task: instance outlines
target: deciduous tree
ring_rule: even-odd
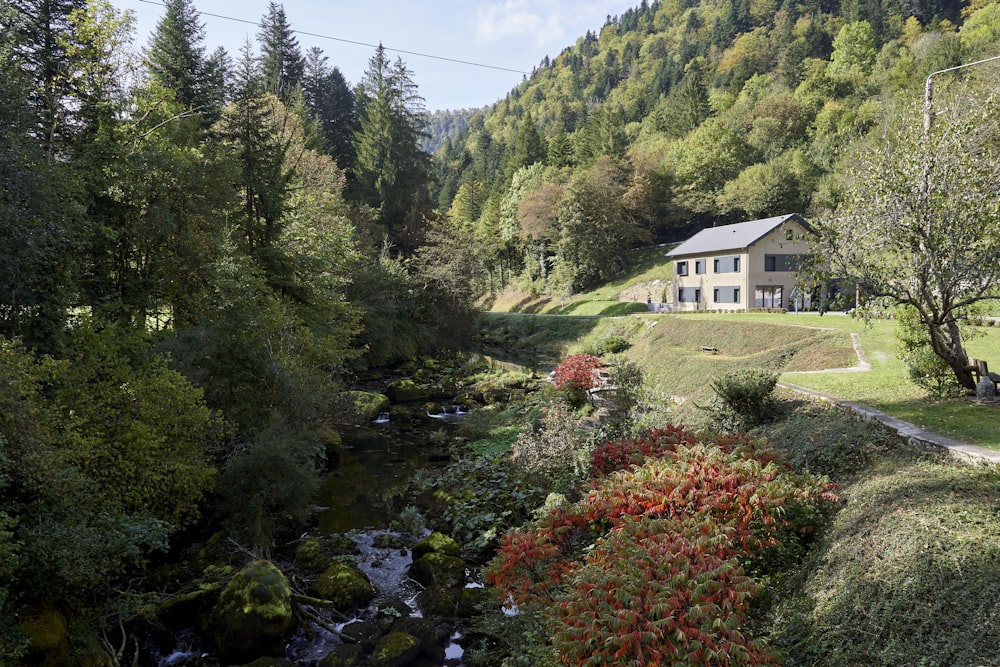
[[[834,213],[819,224],[822,251],[836,276],[859,285],[863,293],[913,307],[929,334],[931,347],[954,371],[960,383],[971,390],[975,385],[959,326],[974,305],[986,300],[1000,298],[997,288],[1000,274],[1000,155],[997,150],[1000,125],[995,96],[962,99],[940,112],[930,132],[925,132],[916,113],[897,114],[865,148],[851,156],[852,163],[842,200]]]

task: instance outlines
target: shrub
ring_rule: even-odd
[[[778,380],[778,375],[769,370],[757,368],[746,368],[733,371],[711,382],[711,387],[715,394],[715,398],[709,409],[713,414],[717,425],[723,430],[736,431],[768,422],[773,418],[776,407],[771,395]]]
[[[596,372],[605,367],[603,362],[595,356],[588,354],[568,355],[555,369],[554,384],[557,389],[562,389],[570,387],[584,391],[594,388],[599,382]]]
[[[907,369],[910,380],[933,397],[953,397],[962,395],[965,391],[964,387],[959,383],[954,371],[945,360],[935,353],[931,346],[929,330],[920,321],[916,310],[910,306],[901,306],[896,310],[897,328],[896,332],[897,344],[897,353]]]
[[[553,491],[566,492],[589,474],[590,447],[578,420],[569,409],[559,403],[548,407],[540,424],[526,426],[519,434],[513,447],[512,460],[526,472],[547,477]]]
[[[625,338],[618,336],[609,336],[602,341],[601,348],[603,354],[617,354],[626,351],[631,345]]]
[[[756,586],[745,572],[772,570],[801,555],[801,544],[810,540],[829,515],[835,499],[827,480],[795,475],[762,443],[743,438],[717,438],[715,443],[699,443],[684,429],[673,429],[649,438],[604,446],[607,468],[650,455],[644,464],[615,472],[597,482],[589,495],[574,505],[555,509],[535,523],[509,534],[486,574],[503,599],[524,607],[524,613],[545,615],[564,664],[771,664],[773,659],[741,630]]]

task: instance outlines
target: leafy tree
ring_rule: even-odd
[[[857,21],[843,26],[833,41],[833,52],[830,58],[829,70],[832,76],[844,78],[851,77],[862,77],[870,74],[877,55],[875,36],[872,26],[866,21]]]
[[[265,90],[285,101],[290,99],[300,84],[304,74],[305,62],[282,5],[271,0],[268,4],[268,9],[261,21],[258,36],[260,47],[260,70],[263,77]]]
[[[959,99],[947,111],[941,110],[932,129],[925,133],[916,114],[898,114],[866,148],[852,156],[852,170],[837,210],[819,225],[822,252],[835,276],[858,284],[864,293],[914,308],[921,324],[927,328],[932,349],[952,368],[961,385],[972,390],[975,386],[961,332],[961,323],[975,304],[998,297],[996,287],[1000,269],[995,259],[1000,251],[1000,217],[996,146],[999,119],[992,98],[985,104],[973,100]]]

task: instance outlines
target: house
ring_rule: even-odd
[[[797,269],[809,254],[811,229],[803,217],[795,213],[781,216],[703,229],[668,253],[674,261],[673,310],[679,312],[698,310],[749,310],[755,308],[808,308],[810,304],[796,289]]]

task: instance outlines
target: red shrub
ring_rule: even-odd
[[[554,384],[557,389],[570,387],[586,391],[598,386],[600,382],[597,372],[604,368],[604,364],[598,357],[587,354],[568,355],[554,370]]]

